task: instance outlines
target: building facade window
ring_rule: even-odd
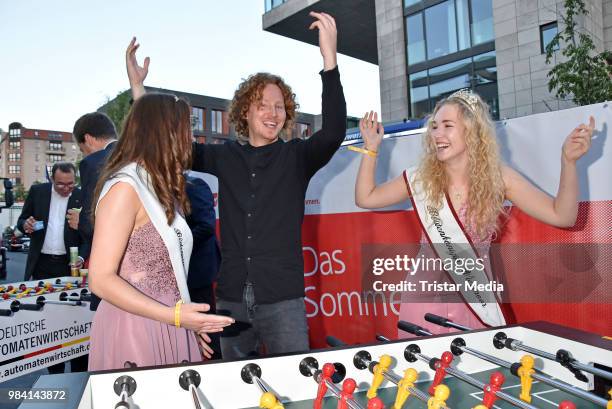
[[[265,12],[267,12],[281,5],[287,1],[285,0],[264,0],[265,10]]]
[[[9,141],[9,149],[20,149],[21,147],[20,141]]]
[[[9,132],[9,138],[20,138],[21,136],[21,130],[20,128],[16,128],[14,129],[10,129]]]
[[[558,30],[557,21],[540,26],[540,32],[541,52],[542,54],[546,53],[546,48],[548,45],[557,34]],[[558,44],[554,49],[554,51],[559,50]]]
[[[50,154],[48,156],[48,161],[52,163],[61,162],[62,160],[62,155]]]
[[[295,127],[294,125],[293,136],[294,138],[303,139],[308,139],[312,134],[312,129],[310,125],[308,124],[296,122]]]
[[[493,51],[471,57],[410,74],[408,83],[410,98],[410,111],[412,117],[421,118],[432,112],[437,102],[458,90],[464,88],[471,88],[477,93],[489,104],[492,116],[497,119],[499,115],[497,88],[497,77],[495,52]]]
[[[472,21],[471,25],[472,45],[476,45],[490,41],[494,41],[495,35],[494,35],[493,12],[492,0],[471,0],[471,11]]]
[[[492,5],[492,0],[473,0],[417,1],[409,2],[405,0],[404,9],[407,39],[407,60],[409,108],[411,117],[422,118],[433,110],[437,102],[459,89],[469,88],[480,94],[491,107],[491,113],[494,118],[498,117],[497,74],[496,69]]]
[[[196,107],[192,107],[192,114],[191,118],[192,122],[192,127],[193,131],[202,132],[203,132],[205,128],[204,113],[204,109]]]
[[[416,13],[408,17],[406,22],[407,26],[406,30],[407,36],[407,52],[409,64],[413,64],[424,61],[426,60],[425,51],[425,42],[422,18],[423,19],[422,13]]]
[[[9,153],[9,161],[13,162],[20,161],[21,161],[21,153]]]
[[[55,132],[49,132],[48,135],[48,139],[51,140],[59,140],[59,141],[63,140],[63,138],[62,134]]]
[[[219,110],[211,110],[211,129],[213,133],[223,134],[225,135],[229,134],[229,124],[228,119],[227,112]]]
[[[12,174],[20,174],[21,172],[21,166],[19,165],[10,165],[9,168],[9,173]]]
[[[50,141],[48,145],[48,149],[51,151],[62,151],[62,143],[60,142],[56,142]]]

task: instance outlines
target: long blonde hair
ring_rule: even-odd
[[[438,111],[445,105],[450,104],[457,106],[465,128],[465,139],[467,148],[469,184],[467,203],[467,217],[474,226],[479,238],[484,239],[499,231],[499,215],[507,215],[503,206],[505,195],[505,187],[502,176],[500,155],[495,133],[494,125],[489,114],[488,106],[479,96],[473,94],[477,101],[468,102],[463,98],[453,96],[438,102],[428,122],[426,131],[423,138],[424,150],[424,155],[418,167],[416,176],[417,180],[421,183],[426,194],[427,201],[438,209],[442,208],[442,200],[448,189],[448,178],[443,163],[437,159],[437,150],[436,145],[431,135],[433,123],[433,119]]]

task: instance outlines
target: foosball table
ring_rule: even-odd
[[[55,279],[39,280],[0,285],[0,383],[17,377],[88,353],[89,345],[89,331],[93,314],[89,309],[90,294],[86,282],[81,277],[62,277]]]
[[[163,367],[135,368],[91,373],[86,381],[78,409],[119,408],[327,408],[514,408],[611,408],[612,371],[612,341],[595,335],[543,322],[519,325],[355,346],[343,346],[303,353],[233,361],[212,361],[196,365],[185,364]]]

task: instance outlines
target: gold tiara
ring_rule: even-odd
[[[478,103],[478,99],[476,95],[468,88],[463,89],[459,90],[449,96],[447,99],[451,99],[454,98],[462,100],[465,103],[473,110],[475,110]]]

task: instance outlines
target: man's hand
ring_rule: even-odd
[[[80,217],[80,209],[76,209],[72,208],[74,209],[68,209],[67,213],[66,218],[71,229],[78,230],[79,221]]]
[[[23,226],[24,230],[27,234],[31,234],[34,230],[34,224],[38,221],[33,217],[31,216],[24,222]]]
[[[324,62],[324,70],[327,71],[334,69],[337,64],[337,33],[335,19],[326,13],[322,13],[310,12],[310,16],[318,19],[310,25],[309,29],[312,30],[316,28],[319,30],[319,46]]]
[[[136,43],[136,37],[133,37],[126,50],[126,66],[133,99],[136,100],[145,94],[144,82],[147,76],[150,60],[149,56],[145,58],[143,66],[139,66],[136,57],[136,52],[140,45]]]

